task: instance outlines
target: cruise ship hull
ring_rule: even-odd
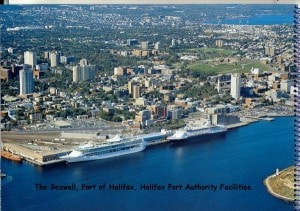
[[[142,151],[145,149],[146,145],[144,144],[139,147],[134,148],[124,151],[120,151],[112,152],[105,154],[98,155],[90,154],[91,155],[85,154],[74,156],[67,155],[65,156],[60,157],[68,163],[80,162],[97,160],[114,157],[130,154]]]
[[[215,133],[203,134],[192,136],[185,137],[181,138],[171,138],[167,139],[169,140],[171,144],[183,144],[191,142],[196,142],[200,141],[211,140],[211,139],[220,137],[225,136],[227,131],[225,130],[223,131],[217,132]]]

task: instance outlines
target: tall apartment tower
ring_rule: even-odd
[[[133,93],[133,88],[134,82],[132,81],[128,81],[128,88],[129,94]]]
[[[149,47],[149,42],[147,41],[143,42],[141,42],[141,47],[143,50],[147,50]]]
[[[53,67],[57,67],[58,63],[58,54],[56,52],[52,52],[50,55],[50,57],[51,65],[49,66]]]
[[[86,65],[83,65],[79,68],[81,68],[82,79],[83,81],[91,79],[90,78],[90,67]]]
[[[33,71],[31,65],[24,64],[23,69],[19,71],[20,85],[20,95],[29,94],[34,92],[33,74]]]
[[[219,94],[221,90],[221,86],[220,79],[218,76],[217,85],[217,90]]]
[[[77,82],[81,81],[81,68],[78,66],[73,66],[73,82]]]
[[[36,67],[37,61],[36,52],[31,51],[28,51],[24,52],[24,64],[29,65],[33,66],[32,67],[32,69],[35,65]]]
[[[215,43],[216,46],[220,48],[223,47],[223,41],[221,40],[216,40]]]
[[[84,66],[85,64],[85,66],[89,64],[88,63],[87,59],[81,59],[80,62],[80,66]]]
[[[273,46],[265,46],[265,55],[270,56],[275,56],[275,47]]]
[[[76,65],[78,66],[73,66],[73,82],[76,82],[90,80],[94,80],[95,78],[95,69],[96,69],[94,65],[84,65],[80,66]]]
[[[94,65],[88,65],[89,72],[89,76],[88,80],[94,80],[96,75],[96,66]]]
[[[238,99],[240,98],[241,81],[240,75],[236,73],[231,75],[231,97],[237,100]]]
[[[45,51],[44,54],[44,58],[49,59],[50,57],[50,52],[49,51]]]
[[[160,50],[161,46],[160,42],[155,43],[155,47],[154,45],[155,50]]]
[[[171,44],[172,47],[175,47],[176,45],[176,40],[174,39],[172,39]]]
[[[140,97],[141,93],[141,87],[137,85],[133,85],[133,91],[132,89],[133,95],[133,99],[136,99]]]

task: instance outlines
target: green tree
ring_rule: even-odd
[[[123,119],[119,116],[114,116],[111,120],[115,122],[121,122],[122,120]]]

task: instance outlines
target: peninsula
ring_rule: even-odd
[[[276,171],[276,173],[268,177],[264,180],[264,184],[266,185],[268,192],[274,196],[279,198],[285,201],[292,202],[294,201],[294,174],[295,168],[296,167],[292,166],[280,171]]]

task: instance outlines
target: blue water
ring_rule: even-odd
[[[247,18],[230,19],[214,20],[208,21],[204,23],[211,24],[219,24],[238,25],[272,25],[287,24],[291,25],[293,23],[294,19],[292,12],[290,15],[286,14],[287,15],[259,15]]]
[[[142,152],[122,157],[83,163],[63,164],[45,167],[37,167],[28,163],[18,164],[2,159],[2,171],[13,177],[12,181],[2,187],[2,210],[82,210],[86,209],[91,210],[180,210],[184,209],[201,210],[293,210],[293,204],[284,202],[270,195],[263,184],[263,179],[274,172],[276,168],[285,168],[293,164],[293,117],[281,117],[272,122],[262,121],[243,127],[230,130],[225,137],[213,140],[181,146],[172,147],[168,144],[151,147]],[[175,185],[182,185],[184,189],[186,184],[214,185],[225,184],[239,184],[250,186],[251,190],[202,190],[180,190],[148,191],[140,190],[140,184],[149,183],[168,186],[169,182]],[[133,185],[136,191],[117,191],[107,190],[109,184],[120,184],[118,183]],[[78,191],[68,190],[49,190],[51,184],[60,185],[72,184],[76,184]],[[82,183],[89,185],[99,185],[106,184],[106,190],[80,190]],[[36,182],[48,186],[48,190],[36,190],[35,186]]]

